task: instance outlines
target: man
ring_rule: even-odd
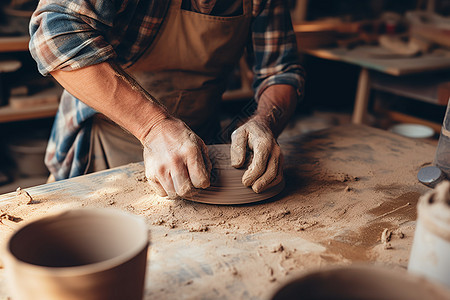
[[[253,151],[253,159],[242,179],[243,184],[258,193],[280,182],[282,178],[282,155],[276,140],[295,108],[298,97],[303,87],[303,74],[297,60],[296,42],[286,2],[282,0],[103,0],[99,1],[79,0],[41,0],[30,22],[30,50],[42,75],[50,74],[65,88],[47,149],[46,163],[54,177],[59,180],[144,159],[146,176],[157,195],[173,197],[190,195],[196,188],[208,188],[211,166],[204,141],[211,142],[218,131],[218,105],[231,69],[235,66],[245,49],[254,58],[255,90],[258,106],[255,114],[232,134],[231,159],[234,167],[243,167],[247,150]]]

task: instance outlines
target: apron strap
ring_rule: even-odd
[[[243,15],[248,15],[246,14],[251,13],[252,5],[252,0],[240,0],[244,3],[242,3],[243,7]],[[181,9],[182,3],[183,0],[171,0],[170,6],[172,6],[177,7]],[[222,0],[218,0],[216,1],[220,1]],[[224,0],[226,1],[228,0]]]
[[[252,1],[254,0],[242,0],[243,2],[243,13],[244,15],[251,14],[252,12]]]

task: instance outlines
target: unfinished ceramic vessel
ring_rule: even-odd
[[[414,238],[409,261],[408,270],[417,274],[428,277],[429,279],[446,285],[450,288],[450,181],[443,181],[432,190],[422,196],[419,200],[417,207],[418,216]]]
[[[212,163],[212,170],[211,183],[210,187],[204,190],[199,190],[198,194],[184,198],[193,201],[212,204],[223,204],[227,205],[251,203],[265,200],[275,196],[281,192],[285,186],[284,180],[278,184],[262,192],[257,194],[249,187],[245,187],[242,183],[242,178],[246,169],[245,167],[238,169],[231,166],[230,144],[221,144],[219,145],[208,145],[208,154]]]
[[[19,229],[11,236],[6,244],[4,259],[7,279],[14,300],[37,299],[47,300],[74,299],[94,300],[129,299],[142,299],[143,293],[149,239],[147,227],[143,219],[116,209],[75,209],[39,219],[25,225]]]
[[[271,300],[289,300],[293,299],[312,300],[395,300],[422,300],[426,299],[443,300],[450,300],[450,294],[448,290],[441,286],[433,284],[422,278],[414,276],[404,271],[394,271],[379,267],[361,265],[357,266],[339,267],[330,268],[309,273],[302,277],[290,282],[277,291]]]

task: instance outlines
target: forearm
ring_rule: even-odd
[[[297,93],[296,88],[291,85],[283,84],[276,84],[268,87],[264,90],[259,99],[257,109],[253,118],[264,122],[272,131],[276,139],[281,132],[282,132],[295,110],[298,96]]]
[[[71,71],[54,71],[51,74],[66,90],[89,106],[102,113],[135,136],[142,142],[154,125],[169,116],[164,107],[153,98],[119,67],[112,63],[106,62]]]

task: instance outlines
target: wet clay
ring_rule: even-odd
[[[185,198],[192,201],[213,204],[244,204],[266,200],[279,194],[285,186],[285,182],[283,181],[276,185],[260,193],[256,193],[249,187],[244,186],[242,182],[242,178],[246,169],[245,167],[237,169],[231,166],[230,149],[230,145],[225,144],[221,145],[208,145],[208,152],[212,165],[211,186],[204,190],[198,190],[198,194]]]

